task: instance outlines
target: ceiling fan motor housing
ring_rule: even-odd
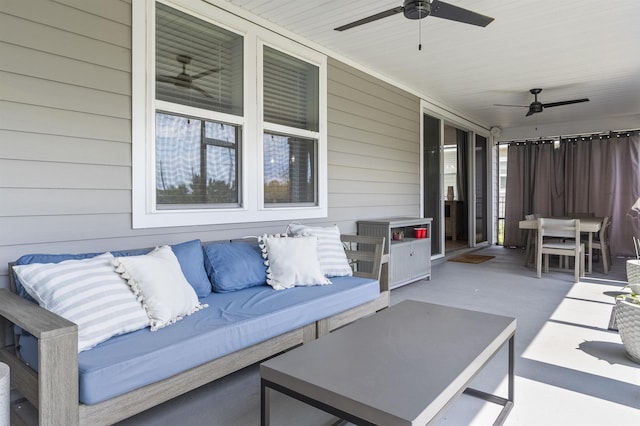
[[[186,88],[190,88],[192,83],[192,77],[185,72],[183,70],[183,72],[177,75],[175,79],[175,85],[179,87]]]
[[[403,12],[405,17],[409,19],[421,19],[427,16],[431,13],[431,5],[428,1],[404,0]]]
[[[532,111],[534,113],[538,113],[543,111],[543,106],[541,102],[537,101],[530,103],[530,111]]]

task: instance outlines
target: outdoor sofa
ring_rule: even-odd
[[[0,289],[0,317],[3,321],[4,346],[0,352],[0,360],[11,367],[11,385],[37,409],[40,425],[91,425],[112,424],[252,364],[326,334],[339,327],[389,306],[389,292],[386,277],[381,278],[384,238],[337,234],[350,266],[354,271],[352,276],[330,277],[331,285],[298,286],[279,291],[263,282],[249,286],[246,277],[255,273],[261,253],[255,242],[233,241],[202,243],[198,240],[170,246],[175,254],[186,279],[198,295],[198,308],[191,313],[154,331],[148,327],[112,337],[90,349],[78,352],[79,337],[77,325],[39,306],[21,284],[16,273],[20,265],[48,265],[66,260],[95,259],[98,253],[68,255],[48,254],[25,255],[10,264],[10,289]],[[115,259],[138,259],[150,250],[111,252]],[[21,417],[12,413],[12,424],[20,424]]]

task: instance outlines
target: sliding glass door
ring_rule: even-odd
[[[473,247],[490,239],[489,223],[490,213],[490,173],[490,147],[487,137],[456,124],[447,122],[438,117],[423,113],[423,176],[422,189],[424,217],[433,217],[432,230],[432,256],[437,257],[458,249]]]
[[[475,161],[475,243],[484,242],[488,240],[488,198],[489,187],[488,186],[488,142],[487,138],[476,134],[475,139],[474,159]]]
[[[423,180],[422,184],[423,190],[423,211],[424,217],[429,217],[433,218],[432,226],[431,245],[431,255],[436,257],[444,254],[443,250],[442,217],[443,206],[442,203],[442,181],[441,166],[442,162],[441,137],[441,128],[442,124],[440,119],[424,114],[423,119]]]

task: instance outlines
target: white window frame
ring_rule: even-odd
[[[265,39],[259,39],[257,56],[258,72],[258,91],[259,107],[258,116],[263,118],[264,114],[263,54],[265,45],[286,54],[318,67],[319,71],[319,88],[318,101],[320,106],[319,113],[319,126],[317,132],[268,122],[260,119],[260,141],[262,142],[262,135],[266,132],[310,139],[317,141],[318,161],[316,165],[318,205],[327,205],[326,179],[321,179],[321,175],[327,177],[327,140],[326,136],[327,132],[326,107],[327,103],[326,76],[326,56],[320,55],[324,60],[318,62],[318,54],[312,56],[300,54],[299,49],[295,49],[296,45],[288,40],[285,47],[281,41],[278,45],[273,40]],[[309,209],[303,206],[299,207],[266,207],[264,200],[264,161],[263,155],[264,149],[259,149],[261,170],[260,179],[261,190],[258,197],[258,202],[263,211]]]
[[[132,5],[132,228],[147,228],[322,218],[328,216],[327,175],[327,75],[326,56],[278,34],[202,1],[186,0],[135,0]],[[196,115],[191,107],[155,100],[155,4],[160,1],[168,6],[210,22],[222,28],[243,35],[243,53],[244,79],[243,102],[244,114],[240,116],[210,111],[204,116],[199,108]],[[237,162],[241,177],[240,194],[241,206],[228,208],[168,210],[156,208],[155,141],[155,110],[159,110],[242,126],[240,157]],[[319,129],[317,133],[263,122],[262,51],[264,44],[315,65],[319,70]],[[312,205],[268,207],[264,206],[264,183],[262,137],[264,131],[270,131],[315,139],[318,145],[317,168],[317,205]]]

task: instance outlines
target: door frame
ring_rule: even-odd
[[[476,134],[483,137],[488,141],[486,165],[487,180],[485,190],[488,195],[485,207],[485,214],[487,218],[487,242],[492,242],[494,238],[494,227],[490,225],[494,222],[492,205],[494,197],[493,188],[494,175],[492,166],[495,148],[495,142],[488,128],[465,118],[458,114],[421,98],[420,103],[420,217],[424,217],[424,113],[440,120],[440,138],[439,145],[442,153],[444,146],[444,123],[468,132],[470,144],[468,151],[468,160],[469,196],[471,200],[476,200],[475,179],[475,163],[474,158],[476,142]],[[475,241],[476,235],[476,211],[475,202],[468,204],[468,223],[469,247],[475,247],[479,243]],[[441,220],[440,229],[432,229],[432,238],[441,238],[442,253],[432,254],[432,259],[440,258],[445,256],[444,220]],[[439,188],[440,208],[440,216],[444,219],[444,197],[443,188]],[[440,183],[444,179],[443,156],[440,155]]]

